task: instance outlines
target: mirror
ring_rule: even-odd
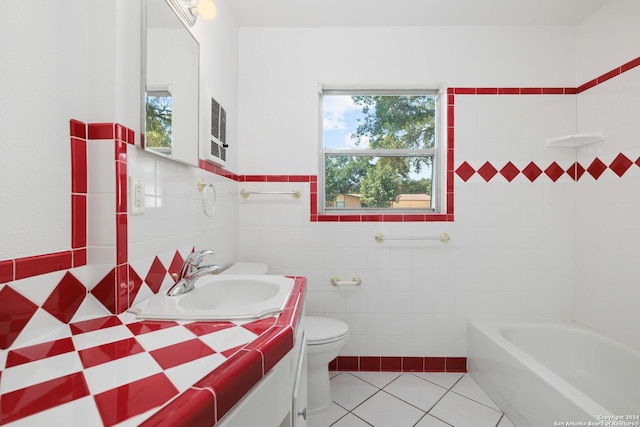
[[[199,44],[187,27],[189,12],[181,12],[180,0],[144,0],[143,4],[142,81],[143,94],[142,129],[144,129],[144,150],[187,164],[198,166],[199,131],[198,127],[199,83]]]

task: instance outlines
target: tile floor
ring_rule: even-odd
[[[309,417],[308,427],[370,427],[514,427],[509,420],[468,374],[456,373],[407,373],[385,372],[330,372],[333,402],[332,406],[325,412]]]

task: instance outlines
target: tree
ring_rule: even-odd
[[[146,119],[145,142],[145,146],[150,147],[171,147],[172,137],[172,101],[170,96],[154,96],[148,95],[146,103]]]
[[[361,106],[364,117],[352,135],[358,142],[367,141],[370,148],[395,149],[422,149],[433,148],[435,143],[435,98],[431,96],[352,96],[354,103]],[[412,173],[419,173],[423,167],[431,165],[431,157],[417,157],[381,157],[375,165],[375,169],[361,185],[362,201],[369,206],[380,207],[392,201],[401,193],[410,193],[417,194],[424,193],[431,194],[431,180],[423,179],[416,181],[410,177]],[[390,185],[396,185],[394,191],[390,191]]]
[[[325,161],[325,194],[326,200],[335,200],[339,194],[360,193],[360,180],[367,175],[367,170],[371,158],[363,157],[326,156]]]
[[[390,207],[392,201],[396,200],[399,193],[399,186],[397,174],[391,165],[378,162],[376,165],[369,167],[367,176],[362,180],[360,185],[361,201],[368,207]]]

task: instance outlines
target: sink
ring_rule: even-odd
[[[170,297],[163,291],[130,308],[129,311],[135,313],[141,319],[205,320],[227,320],[254,319],[278,313],[282,311],[293,288],[294,279],[275,275],[228,275],[224,276],[208,276],[202,277],[196,281],[194,289],[182,295]]]

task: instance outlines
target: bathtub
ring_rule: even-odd
[[[580,425],[617,425],[640,426],[640,352],[576,324],[567,322],[505,322],[470,322],[468,328],[468,370],[472,377],[517,427],[534,427]]]

